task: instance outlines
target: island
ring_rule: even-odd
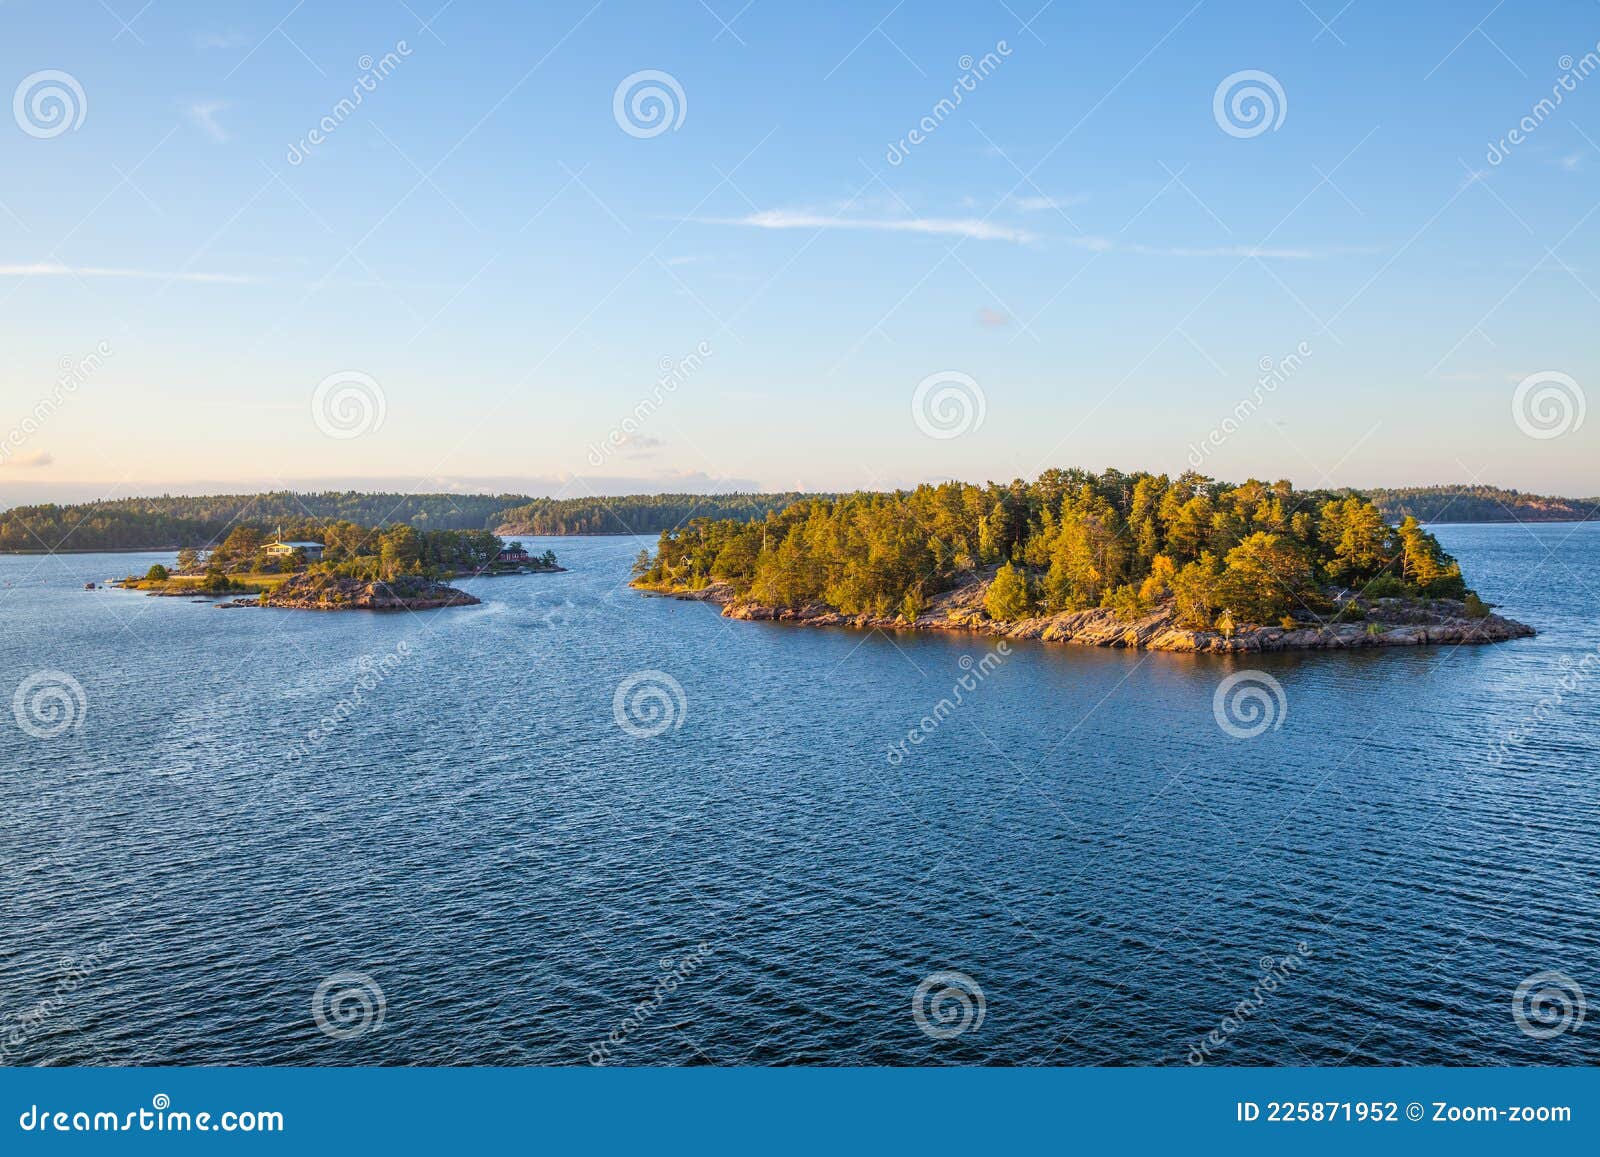
[[[219,605],[230,608],[251,606],[320,610],[424,610],[478,604],[479,598],[447,584],[446,579],[562,571],[552,551],[533,556],[519,541],[507,544],[491,532],[467,530],[420,530],[408,524],[368,527],[347,521],[327,523],[302,522],[269,538],[260,526],[237,524],[222,543],[207,551],[180,549],[174,569],[155,564],[142,576],[130,576],[111,585],[160,597],[188,597],[200,600],[232,597]]]
[[[1072,644],[1170,651],[1225,652],[1489,642],[1532,636],[1534,629],[1499,615],[1467,586],[1459,565],[1413,517],[1393,524],[1367,499],[1342,491],[1296,490],[1289,481],[1225,483],[1192,471],[1179,475],[1049,469],[1034,481],[982,486],[953,481],[890,493],[863,492],[795,503],[758,521],[698,519],[660,535],[655,552],[640,552],[632,584],[642,592],[709,601],[730,618],[861,628],[961,631]]]

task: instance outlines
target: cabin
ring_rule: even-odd
[[[497,556],[497,563],[526,564],[532,561],[527,551],[518,544],[500,549]]]
[[[303,551],[307,562],[319,562],[325,547],[323,543],[313,541],[277,540],[266,545],[265,552],[268,556],[281,557],[291,556],[297,551]]]

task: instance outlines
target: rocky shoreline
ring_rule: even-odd
[[[1288,629],[1281,626],[1246,626],[1229,633],[1178,627],[1174,605],[1169,601],[1136,621],[1124,622],[1106,607],[1001,622],[989,618],[982,605],[989,581],[977,579],[933,599],[930,606],[912,622],[898,616],[847,615],[818,602],[802,607],[771,607],[738,598],[728,584],[717,582],[695,591],[640,588],[644,593],[714,604],[726,618],[860,629],[960,631],[1010,639],[1031,639],[1062,644],[1178,652],[1227,653],[1444,644],[1481,644],[1535,636],[1534,628],[1492,613],[1479,619],[1466,616],[1463,603],[1453,600],[1380,599],[1361,606],[1366,618],[1352,622],[1307,622]]]
[[[220,604],[225,607],[266,607],[313,610],[333,610],[414,611],[480,604],[480,600],[472,595],[445,584],[422,578],[404,577],[385,582],[322,574],[294,575],[275,589],[256,598]]]

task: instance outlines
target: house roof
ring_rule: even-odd
[[[308,548],[323,549],[324,544],[320,542],[301,540],[284,540],[282,541],[275,541],[267,545],[272,546],[279,546],[293,548]]]

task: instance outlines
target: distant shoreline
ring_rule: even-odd
[[[61,555],[172,553],[185,548],[180,546],[149,546],[142,547],[98,548],[86,549],[64,548],[53,550],[0,550],[0,556],[16,556],[23,557]],[[1439,521],[1433,522],[1422,520],[1424,526],[1496,526],[1519,525],[1580,525],[1600,521],[1600,514],[1593,518],[1513,518],[1486,520]],[[510,530],[502,527],[492,533],[529,538],[601,538],[652,537],[655,532],[588,532],[561,534]],[[202,550],[207,547],[201,546],[192,549]]]

